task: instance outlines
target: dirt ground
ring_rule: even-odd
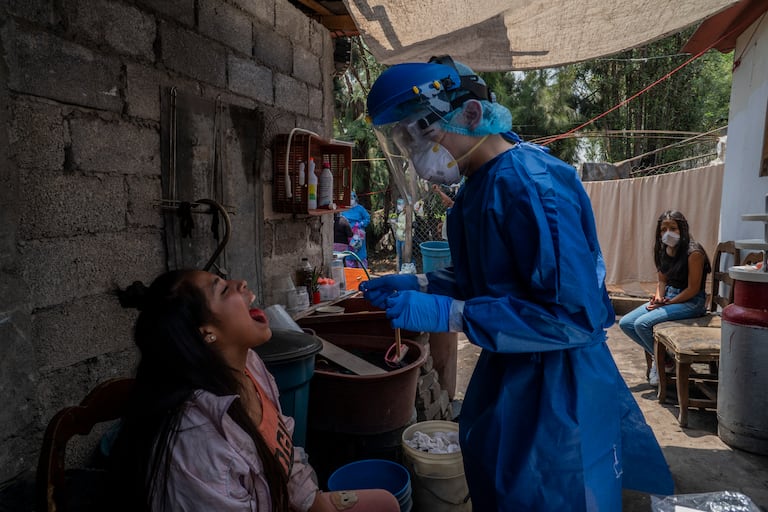
[[[674,403],[658,404],[655,391],[645,380],[645,362],[641,349],[615,325],[608,330],[608,343],[618,367],[656,436],[667,460],[675,480],[676,494],[706,493],[722,491],[737,491],[746,495],[765,512],[768,512],[768,456],[761,456],[734,449],[723,443],[717,435],[717,420],[715,411],[690,410],[689,415],[689,428],[681,428],[677,421],[677,408]],[[462,399],[480,349],[470,344],[462,334],[459,339],[456,399]],[[649,495],[625,490],[623,512],[651,512],[651,500]]]

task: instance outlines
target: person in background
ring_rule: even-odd
[[[397,257],[397,271],[400,272],[403,263],[402,258],[405,241],[406,219],[404,207],[405,205],[403,198],[398,198],[396,204],[396,212],[391,214],[390,215],[389,222],[392,228],[395,240],[395,245]]]
[[[648,359],[653,361],[648,373],[649,385],[656,387],[659,382],[657,361],[653,360],[654,350],[653,326],[662,322],[702,316],[706,313],[706,299],[705,286],[707,274],[712,270],[709,259],[703,247],[692,238],[687,220],[681,212],[674,210],[667,210],[660,215],[656,222],[653,256],[658,278],[656,290],[649,302],[638,307],[621,318],[618,324],[622,331],[645,350]]]
[[[334,243],[333,250],[337,252],[349,251],[349,243],[353,236],[352,228],[347,218],[336,211],[333,215],[334,219]]]
[[[340,511],[395,512],[400,508],[392,493],[380,490],[321,492],[303,449],[292,444],[294,420],[282,414],[275,380],[252,348],[267,342],[272,334],[265,314],[259,309],[249,309],[255,298],[245,281],[225,280],[204,271],[172,271],[158,277],[148,289],[138,282],[119,294],[122,305],[140,308],[133,335],[140,352],[134,390],[110,456],[114,479],[113,508],[134,511],[302,511],[323,512]]]
[[[511,112],[496,102],[482,79],[468,67],[445,56],[426,62],[392,65],[380,75],[370,90],[366,103],[378,140],[392,162],[408,161],[408,168],[433,183],[454,184],[465,179],[448,214],[448,238],[453,267],[418,275],[394,274],[362,282],[360,288],[372,304],[384,308],[393,328],[427,332],[463,331],[471,342],[482,349],[465,396],[459,420],[461,450],[474,511],[617,511],[622,509],[622,487],[655,494],[672,494],[675,485],[656,439],[618,371],[606,342],[606,330],[616,319],[604,281],[605,271],[590,202],[573,166],[560,161],[545,148],[522,141],[511,129]],[[392,172],[404,172],[393,165]]]
[[[446,209],[446,214],[442,220],[440,228],[441,233],[441,237],[445,240],[447,240],[447,210],[454,206],[453,193],[450,197],[446,192],[444,192],[441,186],[437,184],[432,184],[432,191],[438,195],[443,205]]]
[[[350,208],[341,213],[349,222],[352,228],[353,235],[349,245],[351,249],[357,256],[359,260],[348,256],[345,260],[347,267],[368,267],[366,243],[366,235],[365,231],[370,222],[370,214],[363,206],[358,203],[358,198],[356,192],[352,191],[351,195]]]

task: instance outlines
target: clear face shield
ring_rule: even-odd
[[[441,134],[441,130],[434,125],[428,125],[423,116],[412,116],[400,122],[374,127],[377,138],[387,158],[395,180],[398,186],[403,185],[408,197],[413,197],[414,187],[410,182],[418,177],[432,183],[449,185],[458,183],[461,178],[459,167],[456,161],[447,149],[437,142]]]

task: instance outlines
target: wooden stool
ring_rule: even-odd
[[[708,327],[674,326],[654,330],[655,348],[655,357],[657,361],[664,361],[665,352],[669,352],[675,358],[675,375],[666,374],[663,367],[659,367],[659,378],[658,397],[659,403],[665,403],[667,382],[675,382],[680,410],[678,420],[682,428],[687,426],[688,407],[717,409],[717,367],[719,360],[721,341],[721,329]],[[708,364],[708,373],[695,372],[690,366],[696,363]],[[690,398],[691,385],[703,393],[707,398]]]

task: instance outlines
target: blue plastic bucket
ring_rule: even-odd
[[[412,507],[412,497],[410,475],[407,469],[402,465],[388,460],[378,459],[366,459],[344,465],[332,473],[328,480],[328,491],[372,489],[384,489],[392,493],[398,501],[401,512],[409,512]]]
[[[423,273],[434,271],[451,265],[451,258],[448,241],[427,241],[419,245],[422,255]]]
[[[274,377],[280,393],[279,401],[283,414],[294,417],[295,422],[293,440],[295,445],[305,447],[306,443],[310,381],[314,373],[315,356],[322,348],[322,341],[315,337],[308,334],[279,329],[273,329],[273,336],[268,342],[254,349],[264,362],[270,372]]]

